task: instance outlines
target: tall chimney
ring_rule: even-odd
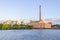
[[[41,4],[39,7],[39,19],[41,20],[42,17],[41,12]]]

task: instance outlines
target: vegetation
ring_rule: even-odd
[[[11,26],[10,24],[3,24],[2,26],[2,30],[9,30]]]
[[[32,29],[33,27],[34,26],[28,25],[22,25],[21,23],[20,28],[21,29]]]
[[[14,30],[18,29],[16,30],[21,29],[33,29],[33,26],[29,25],[19,24],[20,25],[16,24],[11,25],[9,24],[0,24],[0,30]]]
[[[28,25],[20,24],[12,24],[14,25],[8,24],[0,24],[0,30],[14,30],[25,29],[33,29],[33,26],[32,25]],[[50,28],[55,29],[53,28],[57,29],[60,29],[60,25],[56,24],[57,25],[52,25],[52,27]]]
[[[58,24],[54,25],[52,25],[52,28],[60,29],[60,25]]]
[[[0,30],[2,30],[2,28],[3,24],[0,24]]]

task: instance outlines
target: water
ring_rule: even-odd
[[[0,40],[60,40],[60,30],[53,30],[49,29],[51,30],[0,30]]]

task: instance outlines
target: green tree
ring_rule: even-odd
[[[2,29],[3,30],[9,30],[11,26],[10,24],[3,24]]]
[[[58,24],[56,24],[51,26],[53,27],[51,28],[55,28],[60,29],[60,25]]]
[[[18,24],[14,24],[12,28],[15,29],[19,29],[19,25]]]
[[[3,24],[0,24],[0,31],[2,28]]]
[[[33,27],[34,26],[28,25],[21,24],[20,27],[20,29],[32,29]]]

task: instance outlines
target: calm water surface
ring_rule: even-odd
[[[60,30],[53,30],[49,29],[51,30],[0,30],[0,40],[60,40]]]

